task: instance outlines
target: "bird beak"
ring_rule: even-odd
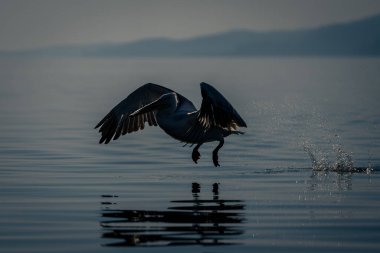
[[[130,114],[129,117],[133,117],[142,114],[159,109],[160,107],[164,105],[164,103],[162,99],[160,98],[155,101],[151,103],[144,106]]]

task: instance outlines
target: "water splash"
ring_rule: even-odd
[[[354,172],[358,170],[354,166],[352,154],[344,150],[343,146],[339,143],[332,144],[332,150],[335,154],[335,159],[331,161],[329,158],[328,152],[322,150],[317,146],[307,141],[303,141],[303,148],[308,155],[312,163],[312,169],[316,171],[326,171],[349,172]]]
[[[303,146],[303,148],[308,155],[312,163],[312,169],[317,171],[321,171],[328,170],[332,167],[330,161],[329,163],[328,155],[321,150],[315,145],[310,143],[311,142],[304,141]]]
[[[335,161],[333,166],[333,170],[338,171],[351,171],[355,170],[353,161],[352,154],[349,153],[344,150],[341,144],[334,144],[333,147],[333,149],[336,155],[336,161]]]

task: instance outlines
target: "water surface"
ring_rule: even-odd
[[[380,125],[379,75],[380,59],[285,58],[281,59],[128,59],[0,59],[0,192],[0,249],[5,252],[125,252],[177,251],[190,252],[305,252],[375,252],[379,251],[380,222],[379,205]],[[205,144],[200,150],[202,157],[197,165],[191,161],[191,149],[166,136],[159,128],[147,128],[142,132],[131,134],[107,145],[98,145],[99,135],[93,127],[114,105],[143,83],[153,82],[167,86],[186,96],[199,107],[201,100],[199,85],[203,81],[211,83],[228,98],[248,124],[245,135],[228,137],[219,154],[221,168],[212,167],[211,152],[217,143]],[[359,172],[349,169],[341,170],[338,164],[361,168]],[[316,159],[313,165],[310,154]]]

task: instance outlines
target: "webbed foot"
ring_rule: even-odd
[[[220,165],[218,161],[218,153],[219,149],[223,146],[224,142],[224,141],[223,137],[219,142],[218,146],[215,148],[212,154],[213,154],[213,162],[215,167],[219,167]]]
[[[215,154],[213,151],[213,163],[215,167],[219,167],[220,165],[218,161],[218,155],[215,151]]]
[[[198,150],[193,150],[192,155],[192,160],[195,161],[193,162],[197,164],[197,162],[200,158],[200,154]]]

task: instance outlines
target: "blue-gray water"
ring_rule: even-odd
[[[380,179],[379,175],[380,155],[380,59],[285,58],[281,59],[267,58],[263,59],[74,59],[0,59],[0,252],[10,252],[206,252],[378,252],[380,245]],[[216,143],[207,144],[201,147],[201,159],[197,165],[191,161],[191,149],[166,136],[159,128],[147,128],[142,132],[131,134],[107,145],[98,145],[99,135],[93,127],[111,108],[141,84],[151,82],[165,85],[184,95],[199,106],[201,101],[199,85],[203,81],[211,83],[228,98],[249,125],[244,136],[229,136],[219,154],[221,167],[212,167],[211,153]],[[351,163],[362,172],[341,172],[338,165]],[[316,159],[314,165],[309,157]]]

